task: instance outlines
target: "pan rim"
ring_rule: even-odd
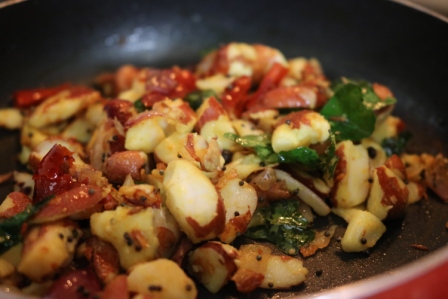
[[[408,0],[389,0],[391,1],[421,12],[425,13],[429,15],[447,23],[448,23],[448,16],[446,16],[442,14],[424,6],[418,3],[412,2]]]

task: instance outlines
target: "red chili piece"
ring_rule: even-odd
[[[70,189],[72,181],[72,177],[69,173],[69,169],[73,165],[74,159],[72,156],[72,152],[62,145],[56,144],[52,148],[44,157],[38,166],[33,178],[35,182],[35,189],[33,203],[36,203],[48,197]]]
[[[248,93],[251,87],[251,78],[247,76],[243,76],[236,79],[224,92],[222,96],[221,101],[223,106],[226,110],[229,115],[233,118],[239,118],[243,112],[245,106],[248,99]]]
[[[157,70],[149,70],[146,79],[146,87],[147,93],[143,96],[141,100],[145,107],[150,108],[155,103],[163,100],[167,97],[171,99],[180,98],[184,98],[187,94],[196,89],[196,80],[194,76],[190,71],[176,67],[171,68],[173,69]]]
[[[270,90],[278,86],[281,81],[288,73],[289,69],[278,63],[274,63],[274,64],[270,69],[265,75],[262,80],[257,91],[249,97],[246,107],[250,109],[254,108],[258,106],[259,102],[266,93]]]
[[[86,270],[75,270],[59,278],[52,286],[49,291],[44,297],[44,298],[48,299],[53,298],[76,299],[80,299],[95,298],[97,293],[101,290],[101,286],[99,281],[95,274],[90,268]]]
[[[129,118],[132,117],[132,113],[130,109],[133,107],[133,104],[129,101],[117,99],[114,99],[107,102],[104,107],[104,112],[105,110],[108,116],[108,117],[112,119],[116,117],[119,122],[124,125]]]
[[[14,106],[18,108],[26,108],[37,105],[42,102],[46,99],[70,87],[70,84],[66,83],[61,85],[49,88],[45,88],[29,89],[16,91],[13,95],[14,102]]]

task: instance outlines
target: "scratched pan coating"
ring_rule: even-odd
[[[333,0],[321,1],[275,1],[269,0],[247,1],[173,1],[91,1],[87,0],[67,1],[25,1],[0,10],[0,98],[2,107],[9,105],[13,90],[70,82],[88,83],[96,74],[106,70],[113,70],[125,62],[143,66],[169,66],[175,64],[183,66],[199,61],[201,51],[232,41],[266,44],[278,48],[289,58],[298,56],[315,57],[320,60],[327,76],[332,79],[344,76],[379,82],[389,86],[399,100],[394,114],[402,118],[414,135],[409,147],[410,152],[448,153],[448,100],[447,77],[448,55],[448,22],[396,2],[380,1]],[[325,249],[304,261],[309,271],[305,284],[285,292],[258,290],[248,295],[238,294],[232,284],[214,298],[278,298],[315,293],[391,271],[431,253],[440,248],[447,252],[448,236],[445,224],[448,219],[448,207],[430,193],[430,200],[420,202],[409,207],[404,219],[388,223],[388,230],[368,256],[361,253],[343,253],[335,240]],[[0,173],[12,170],[17,166],[15,157],[19,149],[17,132],[0,131],[1,153]],[[317,219],[315,228],[324,228],[332,224],[339,224],[335,237],[343,235],[345,222],[336,216]],[[429,251],[421,251],[411,248],[410,244],[421,244],[429,247]],[[3,185],[0,189],[1,199],[10,191],[11,185]],[[212,298],[211,294],[200,287],[200,298]]]

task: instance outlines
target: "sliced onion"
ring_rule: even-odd
[[[303,184],[297,180],[291,177],[291,175],[284,171],[276,169],[275,171],[276,173],[277,179],[284,180],[286,184],[289,191],[293,192],[297,191],[297,196],[310,206],[317,214],[321,216],[325,216],[330,213],[330,209],[327,204],[323,200]]]

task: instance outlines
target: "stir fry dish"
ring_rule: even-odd
[[[307,277],[306,257],[317,254],[331,242],[337,226],[318,231],[313,225],[315,218],[335,213],[347,222],[340,246],[344,252],[362,252],[374,246],[386,230],[386,221],[403,217],[407,206],[427,197],[427,192],[434,192],[442,201],[448,202],[448,160],[441,155],[404,153],[410,135],[403,120],[390,115],[397,100],[390,89],[383,84],[342,77],[330,82],[316,59],[299,58],[287,59],[279,50],[260,44],[230,43],[210,52],[195,65],[162,69],[124,65],[114,72],[99,75],[89,87],[66,83],[58,86],[16,91],[13,96],[14,107],[0,109],[0,126],[20,132],[21,148],[17,170],[1,175],[1,182],[14,181],[14,188],[0,204],[0,285],[11,292],[54,298],[197,298],[197,285],[203,285],[212,294],[231,284],[243,294],[259,289],[286,289],[303,283]]]

